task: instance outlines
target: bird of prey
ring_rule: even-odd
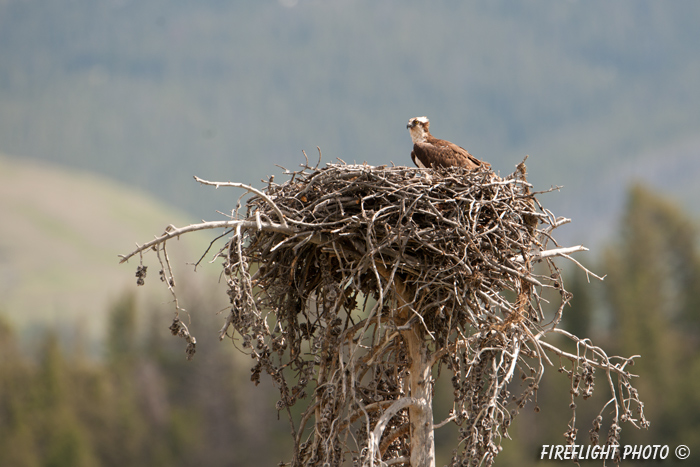
[[[415,165],[421,168],[451,167],[456,166],[465,167],[472,170],[482,167],[491,167],[488,163],[480,160],[471,155],[467,150],[448,141],[436,138],[431,135],[429,131],[429,121],[427,117],[423,116],[410,119],[407,126],[414,144],[411,157]]]

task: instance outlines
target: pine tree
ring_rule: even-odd
[[[646,412],[652,424],[649,433],[627,433],[635,439],[654,443],[689,444],[691,453],[700,450],[700,442],[692,447],[690,430],[695,431],[694,439],[698,439],[697,416],[700,399],[698,391],[688,391],[692,387],[698,388],[700,363],[697,351],[697,338],[688,332],[689,325],[697,324],[698,274],[697,232],[693,224],[677,206],[653,193],[639,184],[630,189],[617,243],[608,249],[605,259],[607,297],[613,314],[613,324],[610,335],[615,341],[618,351],[625,354],[641,354],[633,370],[640,375],[639,388],[642,397],[647,401]]]
[[[35,384],[35,405],[33,415],[33,428],[38,437],[44,465],[48,467],[90,466],[95,465],[95,458],[83,425],[77,417],[73,392],[74,370],[64,357],[57,337],[52,331],[46,336],[42,352],[37,380]]]
[[[27,398],[31,377],[28,363],[20,352],[16,337],[10,325],[0,316],[0,461],[0,465],[11,465],[21,467],[34,467],[40,465],[40,457],[38,453],[37,439],[31,425],[31,416]]]

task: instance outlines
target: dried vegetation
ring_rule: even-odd
[[[202,228],[226,228],[226,244],[214,256],[221,259],[231,305],[220,338],[229,337],[255,360],[251,378],[257,383],[265,372],[280,390],[277,410],[288,412],[296,445],[292,465],[431,465],[434,461],[432,430],[451,423],[459,427],[460,441],[453,454],[452,465],[491,465],[515,416],[534,397],[550,357],[570,362],[567,371],[572,381],[572,415],[566,441],[576,442],[574,398],[591,396],[597,370],[605,376],[611,397],[606,407],[616,428],[622,420],[645,426],[642,408],[626,367],[632,359],[610,359],[603,350],[556,327],[571,295],[564,290],[561,272],[552,259],[565,256],[584,247],[560,248],[552,238],[552,230],[566,221],[544,208],[527,182],[524,163],[513,174],[502,179],[488,170],[471,171],[456,167],[442,170],[339,164],[312,167],[307,164],[279,185],[270,178],[264,191],[233,183],[199,182],[242,187],[255,194],[232,212],[230,220],[173,229],[123,258],[152,248],[158,251],[166,283],[174,291],[165,245],[167,239]],[[433,425],[432,400],[433,370],[451,374],[454,402],[449,418]],[[568,353],[546,341],[552,333],[576,342],[577,353]],[[195,349],[186,327],[179,319],[177,329]],[[613,443],[620,438],[618,428],[605,442]],[[301,413],[290,409],[301,402]]]

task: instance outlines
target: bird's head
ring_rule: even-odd
[[[413,142],[414,144],[418,142],[424,142],[429,134],[429,125],[430,123],[427,117],[424,116],[420,117],[415,117],[410,119],[407,125]]]

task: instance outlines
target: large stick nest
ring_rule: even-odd
[[[269,374],[281,393],[276,409],[288,413],[292,427],[295,466],[340,465],[352,458],[353,465],[431,465],[432,429],[451,422],[460,426],[459,443],[450,465],[491,465],[514,417],[536,393],[550,355],[557,356],[559,370],[569,376],[571,417],[565,437],[568,444],[576,443],[576,398],[592,396],[596,369],[604,372],[610,397],[588,432],[591,444],[599,444],[603,416],[612,413],[605,445],[619,444],[622,421],[642,428],[648,425],[628,367],[635,358],[609,357],[604,350],[557,327],[570,294],[564,290],[560,271],[551,259],[563,256],[593,275],[568,255],[584,247],[560,248],[550,235],[553,229],[569,220],[556,217],[541,205],[527,182],[524,163],[504,179],[487,170],[469,171],[462,168],[428,169],[339,164],[311,167],[307,164],[298,171],[285,173],[290,179],[277,185],[271,177],[264,191],[238,183],[197,181],[210,185],[239,187],[253,193],[242,216],[240,202],[228,220],[204,222],[180,228],[169,226],[163,234],[121,257],[123,262],[138,254],[137,283],[141,285],[146,274],[142,253],[154,249],[161,266],[160,276],[173,295],[177,314],[170,330],[188,341],[187,354],[192,357],[197,343],[179,316],[174,277],[166,248],[167,241],[196,230],[225,228],[229,239],[220,251],[231,307],[219,337],[229,336],[255,359],[251,379],[258,383],[262,372]],[[444,421],[433,426],[431,369],[446,367],[452,374],[454,405]],[[576,350],[570,353],[546,341],[551,334],[568,339]],[[308,401],[300,416],[289,409],[302,399]],[[519,375],[520,387],[512,381]]]
[[[181,320],[166,241],[195,230],[226,228],[230,238],[216,256],[222,259],[231,307],[219,337],[229,336],[255,359],[251,380],[259,382],[262,371],[271,376],[281,395],[276,408],[289,414],[294,442],[293,466],[342,465],[351,456],[353,465],[428,463],[411,457],[428,443],[420,442],[415,423],[424,424],[432,437],[432,368],[445,366],[452,374],[454,404],[449,416],[435,427],[452,422],[460,426],[459,449],[455,449],[451,465],[491,465],[514,417],[535,394],[550,354],[558,356],[560,370],[570,375],[572,417],[565,435],[568,443],[576,442],[575,398],[592,396],[596,368],[604,371],[612,397],[606,406],[615,408],[606,444],[619,444],[620,422],[646,427],[642,406],[626,368],[632,358],[609,357],[602,349],[557,327],[570,294],[564,290],[560,271],[551,259],[563,255],[592,275],[568,255],[584,247],[559,248],[550,232],[569,219],[556,218],[540,204],[526,179],[524,163],[513,174],[502,178],[487,170],[469,171],[462,168],[431,169],[339,164],[311,167],[306,164],[280,185],[271,177],[264,191],[243,184],[199,181],[208,185],[240,187],[256,194],[248,200],[242,216],[240,202],[228,220],[206,222],[179,228],[169,226],[165,233],[121,258],[123,262],[139,253],[138,284],[146,275],[142,254],[153,248],[161,265],[161,277],[175,298],[176,316],[171,331],[187,340],[189,357],[195,352],[195,339]],[[575,355],[545,341],[552,332],[575,343]],[[590,442],[598,444],[603,410],[590,430]],[[307,407],[295,418],[290,408],[303,399]],[[510,383],[519,374],[521,387]]]
[[[299,304],[331,292],[323,287],[341,288],[346,297],[354,290],[381,302],[387,299],[388,285],[397,284],[401,291],[402,308],[392,308],[406,321],[411,313],[417,315],[439,342],[451,332],[443,318],[449,315],[452,327],[469,324],[476,327],[500,323],[503,318],[538,320],[543,315],[538,302],[525,301],[514,306],[503,300],[502,291],[509,290],[521,296],[542,280],[558,288],[558,277],[532,277],[529,258],[545,248],[535,237],[538,219],[549,225],[556,220],[538,211],[522,166],[511,176],[501,179],[488,170],[470,171],[458,167],[434,171],[402,167],[373,167],[365,165],[330,164],[320,170],[296,172],[289,181],[280,185],[270,184],[267,194],[295,230],[295,234],[262,230],[250,234],[250,243],[243,250],[244,261],[254,261],[258,266],[254,284],[265,289],[265,304],[296,314]],[[279,215],[267,200],[257,195],[248,202],[248,217],[274,221]]]

